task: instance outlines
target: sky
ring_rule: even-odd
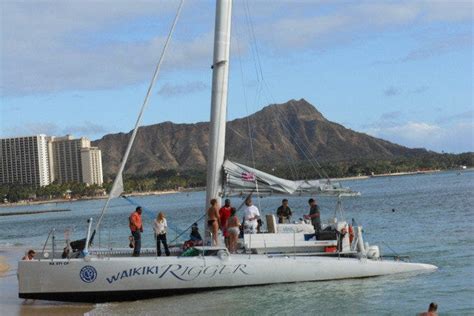
[[[354,1],[302,0],[298,1],[234,0],[230,68],[228,120],[243,117],[259,110],[269,104],[304,98],[311,103],[328,119],[352,129],[407,146],[454,153],[474,151],[473,59],[473,2],[467,0],[397,1]],[[0,0],[1,19],[0,30],[0,137],[34,135],[39,133],[60,136],[67,134],[97,139],[108,133],[127,132],[132,129],[178,5],[178,1],[139,0],[33,1]],[[215,2],[202,0],[186,0],[143,122],[148,125],[166,121],[191,123],[209,120]]]

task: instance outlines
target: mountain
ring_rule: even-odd
[[[361,159],[389,159],[414,157],[429,153],[424,149],[412,149],[348,129],[341,125],[327,120],[316,108],[305,100],[301,99],[270,105],[247,117],[228,121],[226,135],[226,157],[237,162],[253,164],[252,152],[257,165],[267,165],[306,161],[316,159],[321,162],[330,161],[347,161]],[[175,169],[184,170],[205,168],[208,146],[209,123],[183,124],[175,124],[170,122],[140,127],[126,169],[126,173],[137,174],[144,174],[161,169]],[[93,146],[97,146],[102,150],[104,175],[114,175],[117,171],[131,132],[106,135],[102,138],[93,142]],[[249,135],[249,125],[252,136],[252,144]]]

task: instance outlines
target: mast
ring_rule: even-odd
[[[221,196],[223,183],[222,174],[222,167],[224,162],[225,148],[225,141],[227,110],[228,79],[231,25],[232,0],[216,0],[216,7],[215,31],[214,42],[213,70],[212,87],[211,106],[210,129],[207,170],[206,207],[207,208],[211,199],[214,198],[220,200]]]

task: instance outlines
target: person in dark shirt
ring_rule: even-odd
[[[282,205],[277,209],[278,223],[280,224],[289,222],[292,215],[292,213],[291,209],[288,205],[288,201],[287,199],[283,199],[282,201]]]
[[[316,238],[318,238],[319,233],[321,229],[321,225],[320,210],[319,206],[318,206],[316,201],[312,198],[308,200],[309,207],[310,205],[310,210],[309,215],[304,215],[305,220],[306,219],[311,219],[312,224],[314,228]]]
[[[230,198],[225,200],[225,205],[220,208],[219,212],[220,224],[220,228],[223,234],[225,242],[226,247],[229,248],[229,235],[227,231],[227,221],[228,219],[231,215],[231,210],[232,210]]]

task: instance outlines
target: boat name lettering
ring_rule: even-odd
[[[156,266],[146,266],[131,268],[117,273],[106,278],[107,282],[111,284],[120,280],[132,277],[141,276],[156,275],[157,278],[162,278],[168,276],[170,276],[182,281],[191,281],[200,277],[205,278],[212,278],[219,275],[236,274],[242,274],[246,275],[250,274],[246,270],[247,264],[225,265],[195,266],[184,266],[180,264],[168,264],[170,265]]]

